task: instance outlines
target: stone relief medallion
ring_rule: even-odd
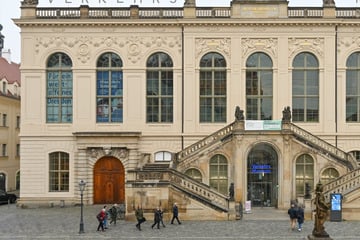
[[[86,44],[81,44],[78,49],[78,59],[83,63],[87,62],[90,58],[90,56],[89,51],[90,53],[89,46]]]

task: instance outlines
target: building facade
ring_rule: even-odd
[[[20,72],[20,68],[19,64],[14,63],[5,58],[0,57],[0,125],[0,142],[1,146],[0,161],[0,189],[6,191],[18,191],[20,187],[20,141],[19,137],[20,127],[20,93],[21,89]]]
[[[185,216],[225,219],[237,203],[250,201],[253,207],[264,206],[287,209],[292,199],[304,199],[308,188],[313,189],[317,182],[327,183],[354,171],[359,180],[358,166],[360,139],[359,129],[360,123],[360,20],[355,9],[338,9],[332,1],[325,1],[323,8],[289,8],[286,1],[239,1],[226,8],[199,8],[194,1],[185,1],[183,8],[146,9],[135,6],[124,8],[91,8],[87,6],[64,9],[37,8],[36,1],[23,1],[21,18],[14,21],[21,29],[22,48],[21,75],[22,79],[21,178],[20,204],[46,204],[63,201],[67,204],[77,204],[80,198],[78,186],[79,179],[88,182],[84,196],[86,204],[123,203],[129,216],[136,205],[143,205],[150,210],[161,204],[166,210],[176,200]],[[359,191],[353,191],[348,211],[356,211],[351,204],[357,205]],[[228,197],[228,188],[234,182],[234,198],[231,202]]]

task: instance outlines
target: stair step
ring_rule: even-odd
[[[143,166],[143,170],[162,170],[167,169],[169,168],[169,164],[156,163],[154,164],[146,164]]]

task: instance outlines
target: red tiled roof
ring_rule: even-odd
[[[21,85],[20,64],[15,63],[13,62],[9,63],[5,58],[1,57],[0,58],[0,79],[6,78],[9,84],[12,84],[16,82],[20,85]]]

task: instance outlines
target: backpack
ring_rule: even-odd
[[[101,218],[101,214],[99,212],[96,216],[97,220],[99,221],[103,220]]]

